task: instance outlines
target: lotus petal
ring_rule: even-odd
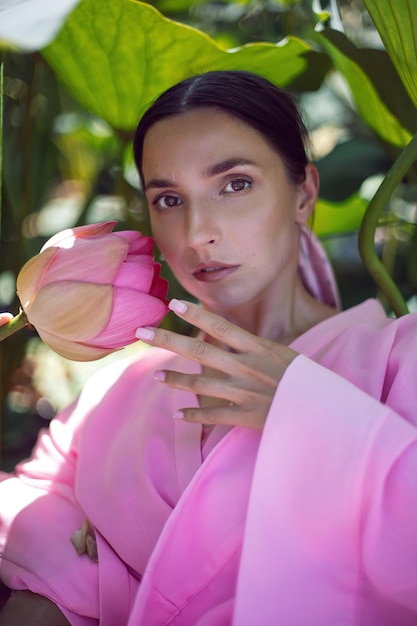
[[[112,284],[127,253],[128,249],[127,243],[119,238],[108,236],[76,240],[73,247],[69,249],[60,249],[45,273],[41,285],[46,285],[58,281],[66,280],[102,284]]]
[[[135,262],[126,262],[121,264],[117,275],[113,283],[116,288],[120,287],[124,287],[141,292],[148,293],[152,284],[154,277],[154,263],[151,258],[143,255],[135,257]]]
[[[133,231],[118,231],[114,233],[113,232],[114,236],[122,238],[129,243],[129,254],[140,254],[151,255],[153,250],[154,245],[154,241],[151,237],[143,236],[139,232]]]
[[[118,348],[136,341],[135,334],[136,329],[140,326],[150,325],[155,326],[159,324],[168,311],[167,307],[162,301],[147,294],[145,294],[128,289],[116,289],[115,294],[110,322],[106,329],[89,342],[92,345],[110,348]]]
[[[56,283],[48,285],[41,290],[26,313],[29,321],[36,328],[38,332],[45,331],[69,340],[87,342],[92,337],[96,336],[107,327],[112,311],[113,287],[108,285],[95,285],[84,283],[74,283],[67,281]]]
[[[44,342],[47,345],[58,354],[65,358],[76,361],[84,362],[98,360],[110,354],[115,350],[114,348],[108,349],[98,347],[67,340],[42,330],[38,334]]]
[[[43,276],[57,253],[57,249],[50,249],[33,257],[23,266],[18,275],[16,284],[18,297],[25,312],[30,305],[38,290]]]
[[[56,247],[63,247],[67,248],[72,247],[74,239],[85,237],[89,237],[111,233],[117,222],[113,221],[108,221],[63,230],[51,237],[44,245],[41,250],[41,252],[46,249],[53,246]]]

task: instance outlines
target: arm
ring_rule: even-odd
[[[82,526],[85,516],[77,501],[76,488],[78,440],[84,424],[93,408],[100,400],[100,395],[105,393],[105,385],[98,386],[94,394],[95,378],[94,376],[76,403],[69,407],[52,421],[49,430],[41,433],[30,459],[18,465],[14,474],[10,475],[3,474],[0,484],[0,576],[8,587],[19,590],[26,590],[47,598],[61,609],[73,624],[90,624],[99,616],[98,583],[98,566],[85,556],[79,556],[71,542],[71,535]]]
[[[259,606],[269,606],[276,623],[325,624],[356,619],[382,625],[414,623],[417,610],[417,429],[396,413],[356,387],[345,379],[303,356],[299,356],[287,371],[274,398],[260,445],[251,492],[238,588],[238,602],[234,625],[247,624],[259,614]]]
[[[352,362],[346,367],[342,348],[338,363],[340,375],[284,346],[255,337],[217,316],[189,303],[180,315],[234,351],[229,352],[192,338],[184,338],[161,329],[152,329],[146,341],[175,351],[221,373],[215,378],[169,371],[157,372],[157,379],[168,385],[222,399],[224,406],[181,410],[185,420],[209,423],[225,423],[263,430],[248,517],[248,529],[253,515],[253,532],[246,534],[242,565],[249,551],[246,583],[242,588],[241,598],[253,601],[253,616],[274,594],[271,581],[285,581],[289,592],[278,595],[299,604],[299,589],[311,589],[308,598],[303,591],[303,605],[314,614],[315,602],[326,595],[336,597],[339,589],[348,588],[360,597],[379,598],[377,602],[414,616],[417,612],[417,435],[415,424],[417,399],[415,380],[415,329],[405,333],[400,344],[399,336],[381,350],[381,356],[391,361],[380,369],[382,397],[390,402],[390,407],[347,380]],[[309,622],[309,610],[297,621],[293,619],[294,604],[288,613],[276,616],[276,622],[304,623]],[[314,582],[326,580],[334,582],[334,589],[316,589]],[[365,351],[360,354],[361,368],[372,363]],[[243,600],[242,623],[247,623],[249,613]],[[320,623],[337,623],[326,617],[326,610]],[[255,583],[253,570],[258,572]]]
[[[81,462],[87,458],[90,451],[84,449],[86,439],[85,432],[93,418],[100,422],[113,419],[106,403],[109,395],[117,395],[117,383],[131,362],[123,359],[100,370],[89,379],[77,401],[51,421],[49,430],[42,433],[30,459],[19,465],[14,475],[3,475],[0,485],[0,575],[8,587],[18,590],[27,590],[44,597],[56,604],[72,626],[96,626],[103,610],[100,586],[110,567],[114,571],[119,566],[124,573],[124,566],[110,548],[98,564],[85,554],[78,554],[71,540],[75,532],[82,529],[86,513],[79,503],[79,491],[86,484],[80,472]],[[99,454],[100,448],[100,433],[94,440]],[[88,503],[88,497],[85,493],[83,501]],[[106,545],[104,538],[101,543],[104,550]],[[91,521],[94,526],[98,523],[96,519]],[[127,603],[121,598],[123,606]],[[79,458],[81,449],[84,454]]]

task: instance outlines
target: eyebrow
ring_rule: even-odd
[[[160,188],[175,187],[176,185],[172,180],[166,179],[151,179],[145,186],[145,191],[146,191],[151,188],[155,188],[156,189]]]
[[[216,163],[206,169],[203,174],[205,178],[210,178],[226,172],[238,166],[256,165],[256,162],[249,159],[235,158],[232,158]],[[175,188],[177,186],[174,181],[167,179],[152,179],[145,185],[145,191],[151,188],[157,189],[171,187]]]
[[[255,165],[257,164],[253,161],[248,159],[236,158],[232,158],[222,161],[211,166],[204,172],[204,176],[208,178],[224,173],[233,168],[238,166]]]

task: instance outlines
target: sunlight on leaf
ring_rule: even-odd
[[[314,216],[313,227],[314,232],[320,237],[324,237],[330,235],[335,235],[357,231],[360,224],[368,203],[367,200],[355,193],[344,201],[340,202],[331,202],[320,198],[317,203]]]
[[[365,5],[373,21],[407,91],[415,106],[417,106],[417,0],[364,0]]]
[[[296,38],[290,38],[278,45],[266,43],[249,44],[237,49],[226,51],[207,35],[193,28],[167,19],[152,6],[133,0],[114,0],[110,3],[104,3],[100,0],[83,0],[72,14],[57,38],[50,46],[43,50],[43,55],[73,96],[88,110],[104,119],[112,126],[120,130],[132,130],[136,125],[140,114],[156,96],[169,87],[188,76],[209,70],[228,69],[243,69],[256,72],[283,86],[288,84],[308,68],[310,62],[302,57],[307,53],[314,54],[309,45]],[[320,59],[325,55],[316,53]]]
[[[366,59],[367,50],[358,50],[342,33],[328,29],[318,34],[319,41],[331,57],[335,66],[342,74],[348,83],[358,111],[366,123],[384,140],[396,146],[401,147],[406,146],[413,134],[400,122],[398,118],[384,102],[373,81],[386,80],[387,74],[378,77],[378,68],[374,69],[371,63],[374,57]],[[395,73],[391,72],[390,76],[391,80],[390,89],[395,89]],[[417,125],[417,116],[408,122],[408,125]],[[415,113],[411,106],[412,111],[407,113],[407,119]],[[376,51],[369,51],[370,55]]]

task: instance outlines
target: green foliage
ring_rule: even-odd
[[[312,50],[308,44],[296,38],[290,38],[278,45],[266,43],[250,44],[228,51],[224,50],[212,39],[196,29],[167,19],[150,5],[132,0],[116,0],[103,4],[101,0],[83,0],[73,12],[56,40],[41,52],[72,95],[88,110],[104,119],[115,129],[129,131],[135,128],[141,113],[153,99],[169,87],[190,75],[212,70],[243,69],[261,74],[283,87],[288,85],[311,67],[310,60],[315,57],[315,68],[322,76],[329,66],[325,56]]]
[[[331,57],[335,66],[347,80],[359,113],[363,119],[378,136],[397,147],[404,147],[410,141],[412,136],[417,130],[417,111],[412,104],[387,53],[381,50],[365,49],[357,49],[343,33],[327,29],[318,35],[320,42]]]
[[[415,106],[417,107],[417,4],[415,0],[364,0],[365,5],[374,23],[404,85]]]
[[[10,145],[10,151],[18,158],[15,164],[12,159],[4,166],[10,223],[15,221],[14,232],[25,222],[25,214],[38,212],[44,203],[48,177],[57,176],[83,181],[87,193],[84,205],[74,218],[79,222],[87,220],[90,207],[105,182],[106,193],[123,194],[127,207],[132,203],[134,182],[126,165],[126,147],[141,114],[152,100],[168,87],[187,76],[213,69],[246,69],[265,76],[277,84],[301,92],[318,89],[332,66],[342,74],[349,86],[356,109],[362,121],[387,148],[389,157],[394,156],[408,143],[417,129],[417,111],[413,103],[415,75],[415,30],[411,27],[417,10],[411,0],[387,2],[367,0],[366,5],[380,32],[388,51],[357,47],[345,34],[325,27],[313,36],[314,19],[322,19],[322,26],[332,18],[329,13],[313,14],[310,0],[275,1],[266,3],[261,0],[241,1],[226,0],[218,2],[156,0],[156,6],[186,23],[169,19],[150,4],[132,0],[113,0],[110,4],[97,0],[82,0],[70,15],[56,39],[41,54],[74,101],[74,113],[67,113],[60,94],[64,114],[50,112],[50,94],[36,123],[43,118],[44,134],[37,128],[29,128],[29,134],[37,139],[30,144],[13,130],[5,144],[9,144],[15,135],[27,153],[21,161],[18,146]],[[327,196],[318,203],[315,231],[324,236],[357,230],[366,202],[354,187],[336,203]],[[224,49],[216,39],[223,35],[227,19],[231,38],[248,41],[248,25],[256,23],[262,26],[262,43],[250,41],[233,49]],[[215,38],[189,25],[194,21],[200,24],[204,17],[210,16],[210,32],[214,32]],[[108,130],[101,135],[93,130],[96,117],[106,123]],[[357,160],[348,170],[352,181]],[[132,214],[124,212],[124,219],[131,222]],[[36,61],[32,81],[39,70]],[[40,158],[39,152],[48,155],[49,160]],[[356,176],[358,186],[363,182]],[[278,33],[278,44],[273,34]],[[21,171],[20,177],[12,174]]]
[[[313,227],[316,234],[320,237],[332,236],[345,233],[353,232],[359,229],[364,214],[367,206],[367,200],[356,193],[343,201],[337,202],[333,202],[323,199],[318,200],[314,217]]]
[[[400,267],[401,289],[408,298],[416,287],[417,235],[412,236],[415,217],[397,217],[390,211],[386,188],[371,205],[371,217],[360,187],[367,177],[377,173],[383,176],[417,131],[417,4],[415,0],[363,0],[386,48],[376,50],[351,36],[326,27],[332,16],[327,12],[312,13],[312,0],[156,0],[150,5],[135,0],[82,0],[68,18],[57,38],[39,54],[26,55],[4,51],[4,144],[0,263],[0,306],[14,311],[17,303],[2,297],[2,282],[6,274],[14,278],[23,264],[53,231],[91,220],[118,219],[122,226],[147,231],[147,217],[132,167],[129,142],[139,117],[153,99],[170,86],[189,75],[214,69],[243,69],[255,72],[293,91],[297,98],[324,85],[345,111],[339,142],[317,165],[323,169],[323,190],[314,220],[314,230],[322,237],[355,233],[363,221],[367,226],[363,235],[366,263],[371,265],[374,278],[384,288],[387,281],[373,249],[375,227],[382,224],[402,224],[402,254],[409,257],[409,278]],[[5,398],[11,375],[18,368],[30,331],[0,344],[0,392]],[[393,167],[405,181],[413,176],[413,153],[409,151],[403,168]],[[345,78],[353,104],[331,86],[335,75]],[[396,292],[397,311],[404,312],[403,302]],[[329,179],[337,186],[336,193],[329,193]],[[345,10],[355,3],[338,0]],[[74,202],[74,187],[82,200]],[[379,233],[395,232],[382,226]],[[321,32],[314,30],[320,18]],[[174,290],[180,289],[169,275]],[[170,291],[174,297],[184,293]]]
[[[39,91],[39,114],[22,125],[13,123],[4,144],[12,156],[5,165],[6,217],[9,241],[13,242],[28,215],[44,209],[49,181],[61,178],[82,181],[86,192],[84,205],[73,217],[79,221],[87,220],[90,206],[105,185],[106,193],[123,194],[128,208],[132,203],[134,181],[126,164],[126,147],[141,114],[157,95],[186,76],[213,69],[246,69],[265,76],[277,84],[301,92],[318,89],[332,66],[342,74],[349,86],[356,109],[364,125],[388,150],[388,158],[397,155],[417,130],[417,111],[415,105],[416,58],[415,33],[416,7],[414,1],[366,0],[366,5],[379,30],[388,51],[357,47],[345,34],[325,27],[313,36],[314,19],[329,20],[329,13],[313,16],[310,0],[239,1],[183,0],[182,4],[169,0],[157,0],[154,5],[186,23],[169,19],[150,4],[132,0],[114,0],[106,4],[100,0],[82,0],[70,15],[58,36],[41,54],[74,101],[64,99],[62,90],[49,85],[47,98],[43,96],[40,76],[46,75],[38,61],[32,61],[32,77],[27,77],[27,95]],[[336,203],[328,197],[322,197],[318,205],[315,229],[321,236],[350,231],[357,229],[367,202],[353,188]],[[248,24],[256,23],[263,28],[261,42],[249,42],[232,49],[224,49],[216,39],[223,35],[227,19],[231,38],[248,41]],[[190,25],[193,21],[200,24],[209,15],[214,38]],[[23,252],[14,258],[20,264],[31,248],[24,240]],[[97,117],[107,124],[107,131],[96,133]],[[131,225],[132,213],[125,211],[123,218]],[[357,160],[348,169],[352,180]],[[33,109],[33,99],[26,106]],[[1,248],[7,253],[8,243]],[[363,182],[356,176],[358,186]]]

